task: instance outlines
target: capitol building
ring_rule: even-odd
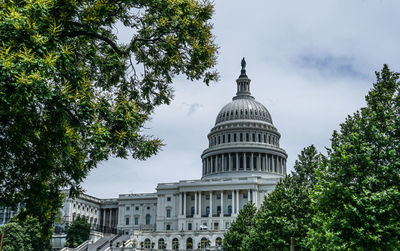
[[[195,180],[183,180],[172,183],[157,183],[156,193],[132,194],[120,194],[118,198],[102,199],[84,194],[75,199],[67,198],[64,202],[62,213],[66,222],[71,222],[78,217],[85,217],[93,227],[97,226],[99,232],[108,233],[119,233],[114,235],[101,234],[94,242],[88,245],[88,250],[106,250],[116,243],[122,243],[128,247],[163,249],[194,249],[207,247],[214,248],[221,246],[224,233],[235,219],[240,211],[246,204],[252,202],[259,208],[265,196],[273,190],[280,179],[286,175],[286,164],[287,154],[280,146],[279,141],[281,136],[274,124],[267,108],[253,97],[250,91],[250,80],[246,73],[246,63],[243,58],[241,72],[236,82],[237,87],[236,94],[231,101],[220,110],[216,118],[215,124],[207,136],[209,143],[208,147],[201,153],[202,169],[202,177]]]

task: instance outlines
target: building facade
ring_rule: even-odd
[[[221,245],[224,232],[228,229],[237,216],[239,212],[247,203],[252,202],[259,208],[265,196],[273,190],[280,179],[286,175],[286,164],[287,154],[279,145],[280,135],[277,129],[273,124],[269,111],[250,94],[250,80],[246,73],[246,63],[243,58],[241,73],[236,81],[237,91],[231,102],[224,106],[217,116],[215,124],[208,135],[209,145],[201,154],[202,164],[202,177],[197,180],[184,180],[173,183],[161,183],[157,185],[155,193],[139,194],[121,194],[117,199],[102,200],[84,194],[76,200],[66,200],[64,207],[65,218],[72,222],[76,216],[86,217],[91,224],[103,229],[117,229],[128,236],[135,245],[150,248],[186,249]]]

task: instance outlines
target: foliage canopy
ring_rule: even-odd
[[[16,251],[14,250],[23,251],[37,251],[44,250],[48,247],[43,246],[40,240],[40,225],[38,220],[29,216],[25,221],[21,224],[13,218],[11,219],[9,223],[1,227],[0,231],[3,235],[3,243],[2,250],[5,251]]]
[[[66,240],[68,244],[68,248],[69,247],[73,248],[76,247],[84,242],[89,239],[91,228],[90,230],[90,225],[85,218],[78,217],[78,218],[74,220],[71,224],[71,225],[67,226],[66,231],[67,237],[66,235]]]
[[[228,230],[224,235],[223,246],[223,250],[233,251],[234,250],[239,250],[244,240],[249,233],[252,228],[254,224],[254,217],[257,211],[257,209],[253,203],[248,203],[240,210],[238,215],[234,222],[233,222]]]
[[[348,117],[341,127],[339,132],[335,131],[333,135],[331,149],[328,149],[328,160],[326,170],[320,172],[315,190],[312,195],[313,206],[317,212],[313,219],[316,229],[310,229],[308,240],[311,249],[316,250],[400,250],[400,244],[400,156],[400,89],[399,74],[390,71],[386,64],[381,71],[376,73],[377,80],[373,87],[366,97],[367,106]]]
[[[184,74],[191,80],[203,79],[206,84],[217,79],[218,75],[212,68],[216,62],[216,46],[211,32],[212,26],[209,21],[214,10],[211,3],[192,0],[126,0],[114,1],[92,0],[5,0],[0,3],[0,205],[15,205],[20,202],[24,203],[25,209],[19,215],[22,221],[27,215],[37,216],[42,223],[43,235],[49,238],[55,214],[62,201],[60,188],[68,187],[73,195],[80,190],[79,185],[91,169],[111,156],[126,158],[129,154],[138,159],[144,159],[156,153],[161,145],[161,140],[142,134],[141,129],[156,105],[169,103],[172,97],[171,83],[174,76]],[[118,40],[117,31],[128,27],[129,42],[124,44]]]
[[[254,226],[245,242],[242,246],[242,250],[289,250],[291,237],[295,238],[296,250],[307,250],[304,242],[308,229],[313,227],[311,219],[315,212],[311,206],[311,201],[309,197],[316,181],[316,172],[324,161],[324,156],[318,153],[315,147],[312,145],[303,150],[296,161],[294,167],[294,172],[288,175],[277,184],[275,188],[264,200],[254,219]]]

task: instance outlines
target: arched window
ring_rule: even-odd
[[[174,238],[172,241],[172,246],[173,250],[178,250],[179,248],[179,242],[177,238]]]
[[[144,248],[149,248],[147,249],[151,248],[151,243],[150,239],[146,238],[144,242]]]
[[[216,240],[215,246],[219,247],[222,246],[222,238],[221,237],[217,237]]]
[[[187,237],[186,244],[186,249],[191,250],[193,249],[193,239],[189,237],[188,239]]]
[[[201,240],[200,248],[201,247],[203,249],[208,247],[209,245],[209,240],[205,237],[204,236]]]
[[[158,241],[158,249],[165,249],[166,247],[165,242],[163,238],[160,238]]]
[[[228,205],[228,215],[231,216],[232,212],[232,206],[230,205]]]
[[[150,214],[147,214],[146,217],[146,223],[147,225],[150,224]]]

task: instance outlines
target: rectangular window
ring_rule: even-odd
[[[139,223],[139,217],[135,217],[135,225],[138,225]]]
[[[246,133],[246,140],[248,143],[249,139],[249,133]]]
[[[206,195],[206,200],[210,200],[210,195]]]
[[[228,194],[228,199],[232,199],[232,194]]]
[[[130,207],[128,205],[126,208],[126,211],[129,211],[130,209]]]
[[[171,217],[171,209],[167,209],[166,214],[168,219],[169,218]]]
[[[248,194],[246,193],[244,193],[243,196],[244,199],[247,199],[248,198]]]
[[[225,135],[223,135],[223,142],[221,143],[225,143]]]
[[[195,196],[191,196],[191,200],[194,201],[195,200]]]
[[[230,223],[228,222],[226,222],[226,227],[224,228],[229,229]]]
[[[234,137],[234,142],[236,142],[237,141],[236,134],[235,132]]]
[[[228,143],[230,143],[231,137],[230,133],[229,135],[228,133]]]
[[[220,200],[221,199],[221,195],[219,193],[217,196],[217,200]]]
[[[171,201],[171,197],[167,197],[167,201]]]
[[[135,210],[139,210],[139,208],[140,207],[136,206]]]
[[[171,230],[171,228],[169,224],[166,225],[166,230]]]
[[[126,218],[126,225],[129,225],[129,218]]]
[[[192,230],[192,223],[188,223],[188,230]]]
[[[254,133],[253,135],[252,133],[252,141],[255,142],[256,141],[255,137],[256,138]]]
[[[240,142],[244,141],[243,140],[243,135],[244,134],[240,133]]]

